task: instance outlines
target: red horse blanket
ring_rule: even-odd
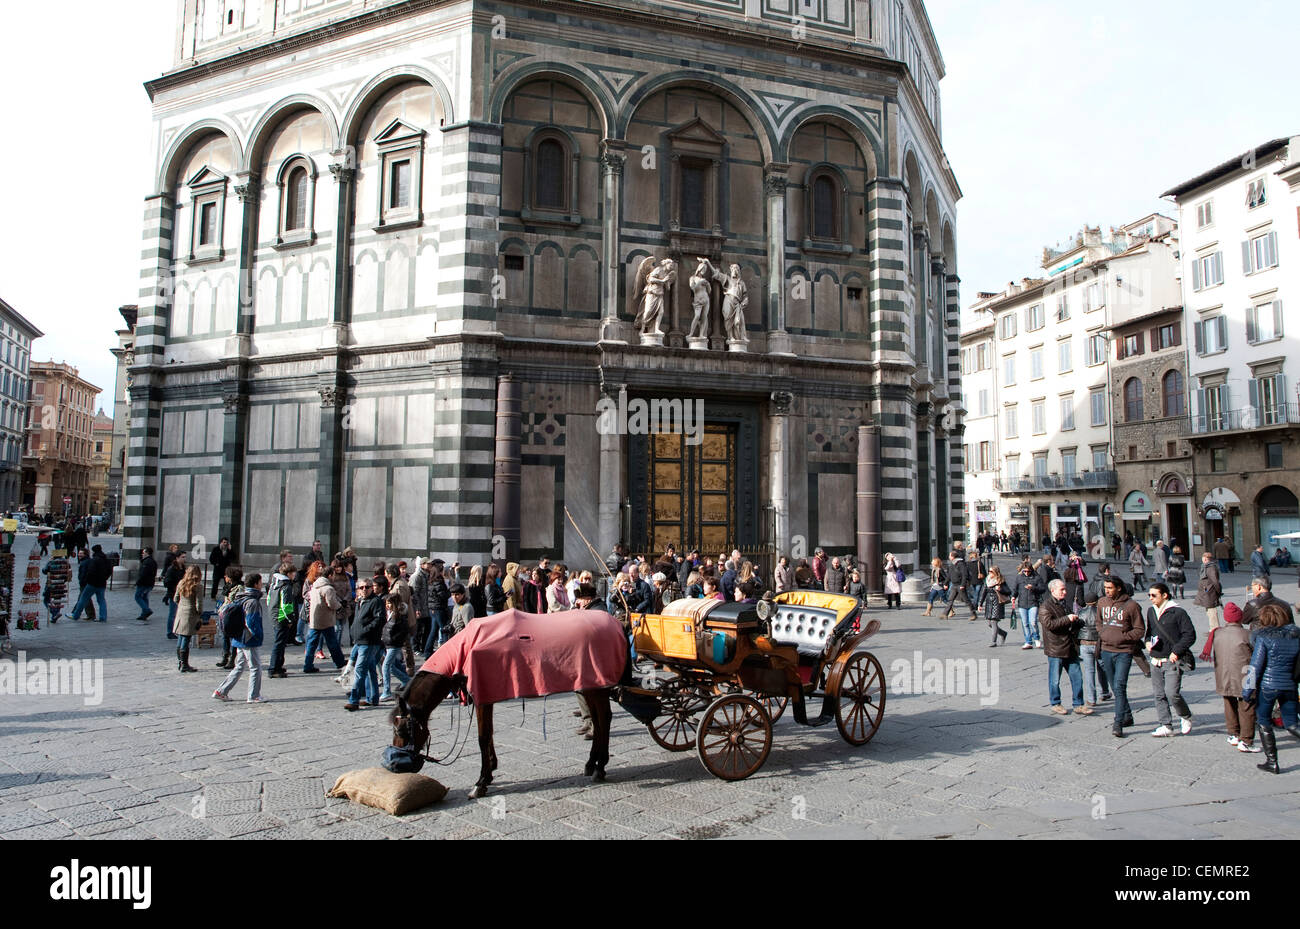
[[[627,638],[620,623],[607,613],[599,611],[568,611],[556,614],[538,615],[511,610],[471,622],[464,630],[438,649],[421,670],[446,676],[466,676],[467,688],[477,703],[485,705],[518,698],[528,698],[611,687],[619,683],[629,656]]]

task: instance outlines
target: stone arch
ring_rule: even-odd
[[[243,171],[252,173],[257,171],[265,149],[277,128],[286,120],[306,110],[314,110],[319,113],[324,122],[331,149],[335,151],[342,149],[339,125],[332,109],[318,97],[306,94],[295,94],[281,100],[268,109],[255,126],[250,134],[250,141],[245,158],[241,163]]]
[[[157,181],[157,192],[167,194],[186,179],[176,178],[176,172],[192,149],[211,136],[219,134],[226,136],[232,147],[232,162],[235,166],[244,164],[244,148],[237,132],[227,123],[218,119],[206,119],[193,124],[180,133],[169,148],[161,163]]]
[[[373,78],[355,97],[349,106],[341,123],[340,148],[355,144],[358,131],[365,120],[372,106],[380,100],[387,92],[400,85],[420,81],[430,84],[440,103],[444,125],[454,124],[455,118],[453,102],[451,96],[442,80],[430,70],[416,65],[406,65],[390,69]]]
[[[955,233],[951,218],[945,216],[943,220],[942,235],[942,253],[944,261],[946,274],[953,275],[957,274],[957,254]]]
[[[818,121],[831,123],[847,133],[858,144],[869,170],[868,182],[887,172],[886,157],[883,144],[867,124],[840,109],[825,104],[805,108],[791,121],[777,148],[778,160],[783,163],[790,161],[790,148],[799,132],[808,125]]]
[[[942,227],[938,205],[938,200],[933,187],[927,185],[925,196],[925,225],[929,241],[930,250],[932,255],[941,254],[942,244],[941,239]]]
[[[616,129],[618,138],[626,138],[631,121],[641,104],[656,93],[681,88],[691,88],[713,93],[734,107],[746,120],[753,129],[765,163],[774,163],[777,149],[775,128],[763,115],[763,110],[749,93],[737,85],[715,75],[702,72],[676,72],[641,80],[628,95],[626,106],[619,114]]]
[[[584,97],[593,108],[601,122],[604,138],[613,138],[615,106],[591,75],[574,67],[556,62],[524,62],[507,68],[497,80],[495,89],[489,105],[490,118],[493,123],[501,123],[506,103],[517,89],[534,80],[552,79],[572,88]]]
[[[914,224],[921,220],[924,210],[924,200],[925,184],[919,161],[914,149],[909,145],[904,154],[903,169],[903,179],[908,198],[908,202]]]

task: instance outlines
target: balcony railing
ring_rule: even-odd
[[[1014,479],[999,478],[995,480],[995,488],[1001,493],[1028,493],[1064,490],[1105,489],[1118,489],[1117,473],[1113,471],[1094,471],[1062,476],[1036,476]]]
[[[1196,435],[1270,428],[1291,425],[1300,425],[1300,404],[1277,404],[1272,406],[1262,407],[1251,407],[1223,412],[1195,415],[1190,418],[1191,435]]]

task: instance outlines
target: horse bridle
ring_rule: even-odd
[[[456,734],[453,740],[452,749],[447,758],[440,760],[420,749],[422,745],[427,746],[431,740],[431,730],[427,723],[419,723],[403,697],[399,697],[397,712],[394,716],[394,724],[400,727],[405,721],[414,741],[413,745],[409,746],[415,754],[426,762],[439,766],[451,766],[458,761],[468,742],[469,727],[464,725],[464,713],[457,712]],[[477,708],[463,683],[453,687],[447,697],[459,697],[462,706],[469,705],[471,720]],[[422,735],[413,731],[417,723],[422,731]]]

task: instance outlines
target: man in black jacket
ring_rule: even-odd
[[[950,553],[950,560],[947,566],[948,570],[949,590],[949,607],[943,619],[952,619],[954,611],[958,597],[964,599],[971,611],[971,621],[975,621],[977,614],[975,603],[972,599],[969,586],[971,582],[970,569],[957,550]]]
[[[71,615],[72,620],[79,620],[81,612],[85,609],[93,595],[98,602],[99,622],[103,623],[107,622],[105,592],[108,581],[112,574],[112,566],[104,554],[101,546],[97,544],[93,548],[91,557],[85,568],[84,582],[80,596]]]
[[[370,579],[360,579],[357,584],[356,591],[358,599],[351,628],[351,636],[357,653],[354,668],[353,684],[344,708],[349,712],[356,712],[361,705],[378,707],[380,700],[377,663],[382,651],[382,633],[387,618],[383,599],[377,595],[374,581]],[[360,702],[363,687],[367,700]]]
[[[228,567],[237,563],[237,557],[228,538],[222,538],[219,545],[214,549],[210,556],[210,562],[213,567],[212,596],[214,600],[218,598],[220,584]]]
[[[135,600],[140,607],[142,613],[137,617],[137,621],[146,622],[153,612],[149,604],[149,596],[157,580],[158,567],[151,548],[145,547],[141,551],[142,556],[135,588]]]
[[[1272,581],[1270,577],[1262,576],[1251,579],[1250,591],[1252,596],[1244,608],[1242,624],[1248,628],[1258,620],[1260,610],[1266,605],[1273,604],[1282,608],[1286,614],[1289,625],[1294,624],[1294,616],[1291,606],[1285,601],[1275,596],[1272,592]]]
[[[1148,608],[1146,616],[1146,640],[1149,647],[1154,701],[1160,725],[1151,735],[1158,737],[1167,737],[1174,734],[1171,707],[1179,713],[1181,733],[1186,736],[1192,729],[1192,712],[1181,695],[1181,685],[1184,669],[1191,667],[1191,651],[1196,639],[1196,632],[1191,620],[1184,609],[1173,602],[1167,585],[1162,582],[1151,585],[1148,591],[1152,606]]]

